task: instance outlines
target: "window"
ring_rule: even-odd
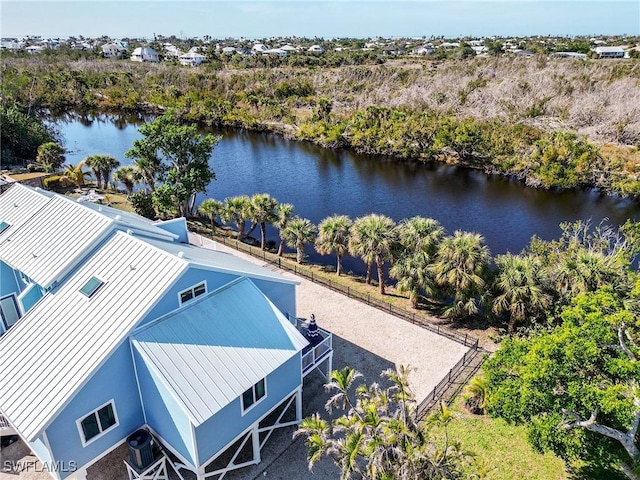
[[[201,283],[196,285],[186,290],[179,293],[180,303],[181,305],[197,297],[206,293],[206,282]]]
[[[14,294],[12,294],[7,296],[0,298],[0,316],[4,330],[8,330],[12,326],[20,319],[21,314]]]
[[[104,282],[95,277],[91,277],[87,283],[79,291],[89,298],[91,298],[96,292],[104,283]]]
[[[96,439],[111,429],[116,427],[118,424],[114,401],[112,400],[106,404],[97,409],[86,416],[76,421],[81,437],[84,446]]]
[[[4,232],[7,228],[11,225],[4,221],[0,221],[0,233]]]
[[[243,412],[245,412],[258,402],[264,397],[266,396],[266,386],[265,379],[263,379],[244,392],[242,396],[242,400]]]

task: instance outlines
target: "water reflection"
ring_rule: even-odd
[[[280,201],[295,204],[297,214],[318,222],[332,213],[347,214],[353,218],[373,212],[385,214],[398,221],[416,215],[428,216],[438,219],[450,233],[457,229],[480,232],[484,235],[492,253],[517,252],[527,245],[532,235],[547,239],[555,238],[560,234],[559,222],[591,219],[596,223],[607,217],[615,226],[640,216],[640,204],[626,199],[604,196],[594,192],[560,192],[529,189],[513,180],[455,166],[399,163],[389,159],[357,154],[342,150],[327,150],[305,142],[293,142],[274,135],[227,129],[209,131],[223,136],[212,155],[211,165],[218,179],[210,184],[206,195],[220,200],[235,195],[268,192]],[[75,164],[91,153],[108,153],[117,157],[124,166],[130,162],[123,154],[140,135],[136,128],[145,118],[124,116],[68,114],[54,121],[67,142],[67,161]],[[345,268],[357,271],[363,267],[360,261],[346,260]],[[269,238],[276,239],[277,231],[269,229]],[[311,248],[307,251],[315,259],[320,258]]]

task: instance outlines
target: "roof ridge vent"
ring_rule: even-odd
[[[122,219],[121,215],[119,214],[115,216],[115,220],[117,221],[121,221]]]
[[[184,258],[184,251],[179,251],[177,255],[180,258]]]
[[[134,233],[132,229],[127,229],[126,232],[128,235],[133,235],[133,233]]]

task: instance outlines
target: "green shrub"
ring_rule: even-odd
[[[65,187],[65,183],[63,178],[59,175],[53,175],[43,180],[44,188],[50,190],[59,191]]]

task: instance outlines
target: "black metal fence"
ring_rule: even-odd
[[[350,287],[346,286],[320,275],[316,275],[313,271],[264,250],[259,247],[249,245],[234,239],[221,236],[216,236],[214,240],[248,254],[261,259],[268,263],[306,278],[313,282],[324,286],[379,309],[387,312],[421,327],[450,339],[473,349],[478,349],[478,339],[466,334],[462,335],[444,326],[430,323],[425,319],[415,313],[396,306]]]
[[[424,417],[438,402],[443,394],[454,382],[456,378],[463,369],[476,358],[477,355],[483,355],[482,350],[475,348],[466,352],[462,358],[457,362],[427,396],[417,407],[416,412],[417,417],[420,418]],[[471,376],[476,371],[472,371],[465,377],[460,379],[460,383],[466,383]],[[478,367],[481,365],[481,361],[478,365]]]

